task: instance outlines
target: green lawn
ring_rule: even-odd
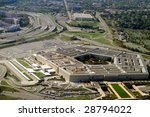
[[[84,28],[97,29],[99,28],[100,23],[97,21],[71,21],[73,22],[69,23],[69,25],[76,27]]]
[[[44,74],[40,72],[36,72],[38,73],[34,73],[37,77],[41,78],[45,77],[45,74]]]
[[[72,41],[72,37],[62,35],[61,38],[61,40],[66,41]]]
[[[124,42],[123,44],[126,48],[137,51],[144,53],[149,53],[150,51],[146,49],[140,45],[134,43],[128,42]]]
[[[24,70],[22,70],[16,65],[11,62],[18,70],[22,72]]]
[[[6,91],[13,92],[17,92],[19,91],[13,88],[8,86],[1,86],[0,84],[0,92]]]
[[[111,40],[105,38],[103,33],[101,33],[98,31],[94,33],[90,33],[82,31],[83,32],[71,32],[67,31],[64,33],[69,34],[76,37],[80,37],[95,41],[101,43],[101,44],[112,45],[112,44]]]
[[[8,78],[15,80],[16,82],[20,82],[21,80],[17,77],[14,75],[10,75],[10,74],[5,78],[10,79]]]
[[[28,64],[24,59],[18,59],[16,60],[24,66],[24,67],[28,68],[32,68],[30,64],[29,66],[29,62]]]
[[[0,100],[16,100],[20,98],[18,98],[12,97],[0,94]]]
[[[27,77],[31,80],[28,81],[33,81],[33,80],[27,73],[23,73],[23,70],[22,70],[17,66],[12,63],[15,67]]]
[[[11,86],[6,82],[6,81],[1,81],[1,85]]]
[[[143,58],[148,59],[150,59],[150,55],[143,55],[142,54]]]
[[[31,80],[28,81],[33,81],[33,79],[26,73],[22,73]]]
[[[117,84],[112,84],[112,86],[117,93],[118,93],[121,98],[130,98],[130,96],[121,88],[123,87],[121,87]]]

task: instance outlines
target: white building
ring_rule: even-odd
[[[72,16],[73,20],[76,20],[83,21],[81,20],[86,21],[90,21],[94,20],[94,18],[91,14],[79,13],[74,13]]]
[[[21,30],[19,25],[13,25],[9,27],[6,29],[6,32],[13,32],[20,31]]]

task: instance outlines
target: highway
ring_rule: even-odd
[[[100,43],[93,40],[87,39],[88,38],[84,38],[77,36],[76,37],[82,41],[87,42],[91,45],[94,45],[95,46],[107,48],[120,51],[128,52],[132,52],[133,54],[133,51],[123,48],[115,46],[111,46],[103,44]],[[75,35],[69,34],[64,33],[63,35],[70,37],[74,36]],[[61,33],[60,36],[62,35]],[[135,53],[136,53],[136,52],[135,51]]]
[[[101,22],[101,26],[105,29],[107,38],[112,40],[113,38],[113,36],[109,27],[107,24],[100,15],[102,15],[98,12],[96,12],[96,18]]]
[[[64,4],[68,15],[69,20],[71,21],[71,14],[69,10],[68,5],[66,0],[64,0]]]
[[[6,38],[2,39],[4,40],[0,40],[0,44],[3,44],[3,46],[6,42],[6,44],[11,43],[11,44],[14,43],[15,45],[16,41],[19,43],[31,41],[35,40],[36,42],[36,39],[41,39],[39,38],[44,37],[50,35],[50,33],[56,31],[54,30],[58,29],[60,33],[63,29],[64,28],[58,25],[57,24],[57,23],[52,20],[50,15],[48,14],[37,13],[29,12],[18,12],[21,14],[27,14],[29,18],[31,27],[25,28],[22,30],[18,32],[12,33],[4,33],[0,35]]]

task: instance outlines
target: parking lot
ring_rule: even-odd
[[[3,56],[9,59],[15,58],[26,57],[30,56],[35,53],[39,52],[43,50],[45,51],[46,50],[54,50],[58,48],[65,47],[66,45],[71,47],[74,45],[70,42],[64,42],[58,39],[52,39],[48,40],[42,41],[37,42],[27,43],[11,47],[10,47],[3,49],[0,50],[0,56]],[[1,57],[0,57],[1,60],[5,58]]]

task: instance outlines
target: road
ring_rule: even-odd
[[[0,50],[0,56],[4,56],[1,58],[0,59],[2,60],[6,59],[3,57],[6,57],[7,59],[20,58],[24,57],[28,57],[35,53],[48,50],[52,50],[52,51],[58,48],[69,46],[67,47],[71,47],[75,46],[71,43],[73,42],[65,42],[59,39],[51,39],[49,40],[40,41],[36,42],[26,43],[19,45],[14,46],[6,48]]]
[[[113,38],[113,36],[111,30],[107,24],[103,19],[101,16],[102,15],[98,12],[96,12],[96,18],[101,22],[101,26],[105,29],[106,33],[106,36],[107,38],[112,40]]]
[[[78,36],[76,37],[82,41],[87,42],[91,45],[96,45],[94,46],[102,47],[115,50],[121,51],[132,52],[133,54],[133,52],[127,49],[121,48],[122,47],[111,46],[103,44],[100,43],[93,40],[91,40],[86,38],[78,37]],[[75,36],[73,35],[64,33],[63,35],[70,37]],[[61,34],[60,35],[61,37]]]
[[[68,15],[69,20],[71,21],[71,14],[69,10],[68,5],[66,0],[64,0],[64,4],[66,9],[66,11]]]
[[[16,41],[20,43],[23,43],[27,41],[27,42],[30,41],[40,39],[42,37],[44,37],[50,35],[51,32],[55,31],[56,27],[57,29],[56,23],[54,23],[50,16],[47,14],[38,13],[28,12],[18,12],[21,14],[27,14],[29,17],[31,26],[28,28],[26,28],[18,32],[12,33],[5,33],[1,34],[2,37],[6,37],[2,40],[0,40],[1,45],[3,46],[9,44],[15,44],[16,42]]]

